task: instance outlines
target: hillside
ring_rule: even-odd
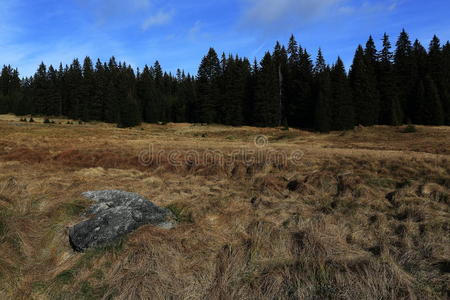
[[[0,298],[29,299],[204,299],[283,299],[290,298],[323,299],[391,299],[395,298],[444,299],[450,295],[450,127],[417,127],[417,132],[406,133],[403,127],[376,126],[326,134],[271,128],[204,126],[192,124],[143,125],[132,129],[120,129],[105,123],[67,124],[67,120],[56,120],[56,124],[43,124],[43,119],[35,118],[35,123],[20,122],[14,115],[0,115]],[[76,254],[68,243],[67,228],[82,220],[80,214],[90,203],[79,195],[87,190],[117,189],[139,193],[159,205],[170,208],[180,223],[178,227],[168,230],[145,226],[113,245]]]

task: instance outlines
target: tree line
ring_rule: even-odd
[[[163,122],[213,123],[237,126],[243,125],[262,126],[288,126],[315,130],[323,132],[352,129],[355,125],[371,126],[376,124],[395,125],[409,123],[429,125],[450,125],[450,42],[442,45],[438,37],[434,35],[427,50],[417,39],[413,44],[404,29],[398,37],[394,51],[387,33],[382,40],[382,48],[378,51],[372,36],[365,45],[357,47],[351,68],[347,74],[343,61],[339,57],[333,65],[327,64],[320,49],[314,61],[308,51],[301,47],[292,35],[286,47],[277,42],[272,52],[266,52],[262,60],[250,62],[247,58],[229,54],[220,57],[212,47],[203,58],[195,77],[180,70],[174,75],[163,71],[158,61],[151,66],[135,70],[125,62],[119,62],[113,57],[107,62],[93,61],[87,56],[82,63],[76,58],[69,66],[60,64],[58,68],[41,63],[34,76],[20,79],[18,70],[8,66],[3,67],[0,77],[0,113],[13,113],[19,116],[30,115],[63,116],[84,121],[102,121],[116,124],[121,127],[135,126],[143,122],[155,123]]]

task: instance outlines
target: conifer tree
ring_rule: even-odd
[[[373,75],[366,59],[362,46],[360,44],[355,54],[349,77],[350,79],[355,107],[356,119],[357,123],[366,126],[377,125],[379,113],[379,99],[376,82],[373,79]]]
[[[200,122],[209,123],[213,123],[217,117],[217,100],[219,97],[219,79],[221,75],[221,66],[216,51],[211,47],[208,54],[203,58],[198,71],[197,80],[197,96],[199,101],[199,105],[198,109],[199,113],[198,117]]]
[[[350,86],[345,69],[344,64],[340,57],[339,57],[336,63],[333,67],[331,71],[331,95],[332,101],[331,105],[332,113],[332,124],[331,126],[333,130],[345,130],[352,129],[355,125],[355,119],[354,108],[351,90]]]
[[[394,66],[395,78],[397,85],[397,89],[399,94],[399,100],[402,106],[403,111],[408,115],[410,115],[410,110],[408,107],[408,100],[411,95],[411,91],[416,83],[411,81],[411,74],[414,73],[414,68],[411,55],[412,51],[411,41],[409,40],[409,36],[403,28],[396,44],[396,48],[394,56]]]
[[[378,80],[378,89],[380,96],[380,116],[379,123],[386,125],[401,125],[403,118],[403,113],[401,105],[400,105],[393,67],[393,54],[391,51],[391,44],[389,40],[389,36],[385,33],[383,37],[383,47],[378,55],[379,59]]]
[[[292,35],[289,41],[288,50],[287,48],[288,56],[288,60],[287,71],[285,75],[285,79],[286,81],[285,86],[286,100],[286,106],[288,125],[296,127],[301,127],[301,121],[300,116],[302,112],[302,85],[301,62],[301,58],[302,50],[295,39],[294,35]]]
[[[66,109],[67,109],[66,115],[74,119],[81,119],[82,108],[83,94],[80,88],[82,84],[83,77],[82,76],[82,69],[78,59],[74,59],[68,70],[67,75],[67,83],[66,87],[68,92]]]
[[[443,84],[441,92],[444,95],[441,100],[442,100],[444,109],[445,119],[445,123],[446,125],[450,125],[450,42],[447,42],[443,47],[442,53],[443,75]]]
[[[46,114],[46,104],[48,93],[49,88],[49,84],[47,74],[47,69],[46,65],[42,62],[39,67],[34,77],[33,82],[33,109],[32,114]]]
[[[261,66],[257,74],[255,95],[254,112],[254,124],[258,126],[278,126],[281,115],[279,101],[279,87],[277,77],[278,73],[272,55],[267,51],[261,62]]]
[[[125,101],[121,101],[120,106],[120,111],[119,118],[118,127],[122,128],[133,127],[138,125],[141,124],[139,111],[137,102],[136,101],[131,92],[130,92],[124,100]]]
[[[59,109],[61,105],[62,98],[60,92],[58,81],[58,76],[57,72],[51,64],[48,69],[48,84],[45,101],[45,107],[42,113],[47,116],[54,116],[59,115]]]
[[[428,67],[429,73],[436,86],[442,105],[444,113],[444,122],[445,124],[449,117],[450,103],[450,99],[448,82],[445,73],[446,71],[445,66],[446,68],[445,56],[438,37],[435,34],[430,44],[428,54]]]
[[[284,46],[277,42],[273,54],[273,61],[276,73],[275,76],[276,82],[278,86],[278,93],[276,101],[278,102],[279,107],[278,126],[287,126],[287,107],[289,107],[288,98],[286,92],[286,87],[288,83],[289,77],[285,78],[288,72],[287,70],[288,60],[288,55],[287,51]]]
[[[93,99],[96,88],[94,78],[94,70],[92,60],[88,56],[84,58],[82,74],[83,76],[81,86],[81,100],[80,107],[81,117],[82,121],[86,122],[90,120],[98,120],[101,113],[95,105],[93,105]]]
[[[441,101],[438,90],[433,80],[430,75],[427,75],[424,80],[425,90],[425,94],[426,104],[424,105],[423,118],[423,123],[426,125],[433,125],[440,126],[444,124],[444,113]]]
[[[314,70],[315,88],[315,99],[316,99],[314,115],[315,118],[314,123],[314,127],[316,131],[323,132],[329,132],[332,128],[332,105],[331,87],[330,70],[326,63],[322,53],[321,49],[319,49]]]

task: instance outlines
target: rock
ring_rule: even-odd
[[[83,251],[89,248],[107,244],[131,232],[144,225],[148,224],[157,226],[162,228],[169,229],[173,227],[175,223],[173,215],[168,209],[159,207],[138,194],[114,190],[109,190],[105,191],[94,191],[86,192],[81,195],[96,202],[82,215],[90,218],[76,225],[69,229],[69,240],[70,244],[75,251]]]

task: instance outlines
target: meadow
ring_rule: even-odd
[[[450,294],[450,128],[416,126],[412,131],[403,126],[357,127],[353,130],[320,134],[295,129],[240,127],[193,124],[142,125],[131,129],[121,129],[106,123],[67,124],[68,120],[56,119],[56,124],[45,124],[37,117],[34,123],[19,122],[19,118],[12,115],[0,115],[0,299],[446,299]],[[82,191],[116,189],[139,193],[159,205],[171,209],[180,224],[171,230],[145,226],[114,244],[82,253],[75,253],[69,245],[67,233],[69,227],[81,221],[80,213],[91,204],[81,196]]]

